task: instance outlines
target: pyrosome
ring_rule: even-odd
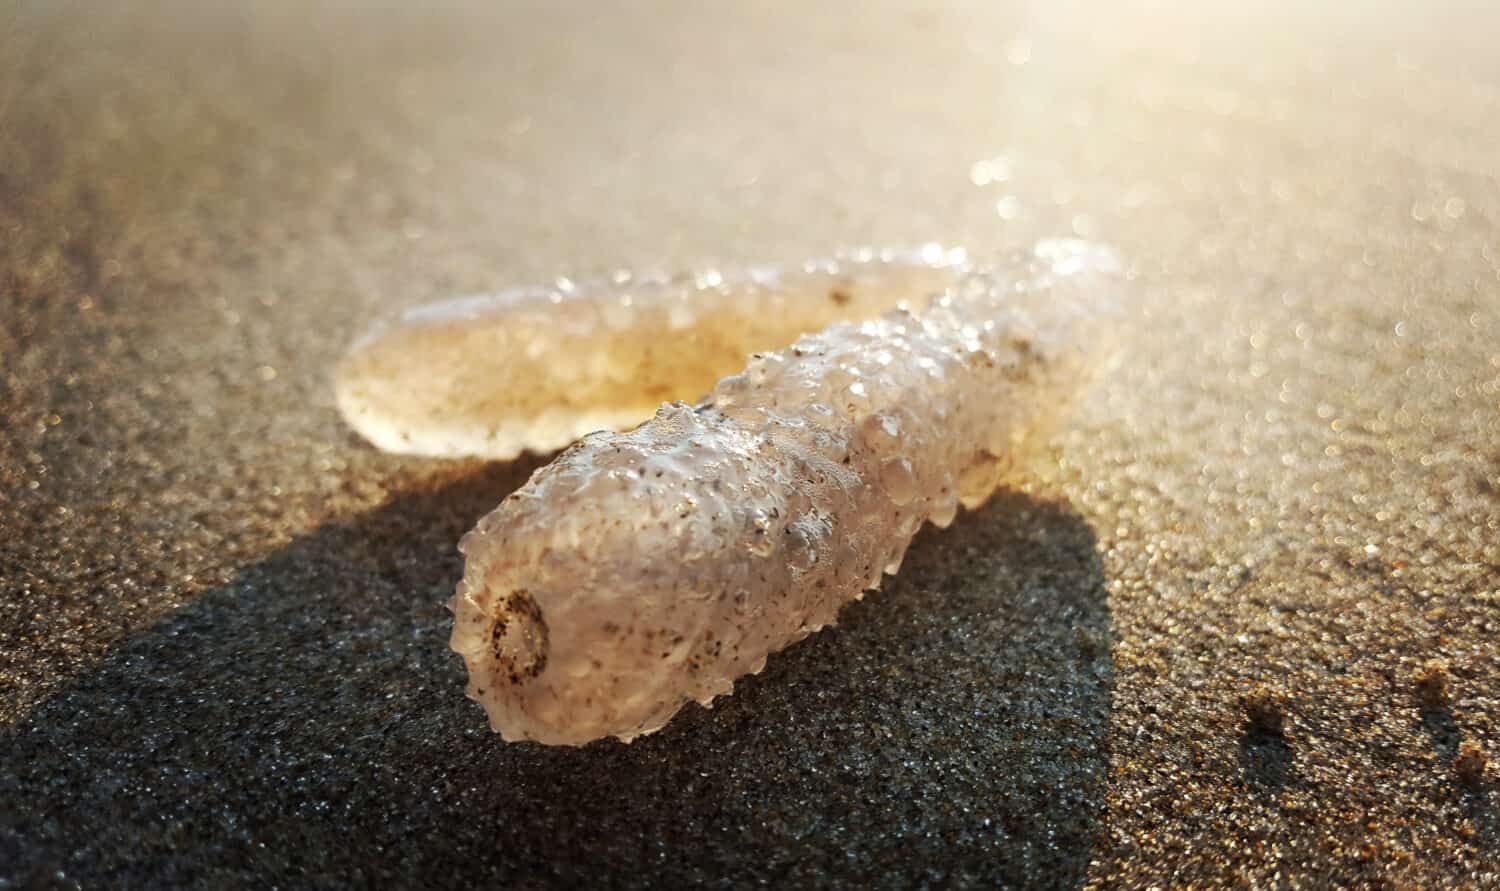
[[[865,251],[800,265],[667,278],[629,276],[456,301],[414,311],[360,341],[339,370],[339,404],[352,425],[381,447],[408,453],[505,456],[559,447],[587,430],[623,427],[656,414],[628,432],[591,432],[537,472],[462,539],[466,570],[452,604],[456,619],[451,644],[469,668],[469,691],[505,739],[577,745],[610,735],[626,740],[660,729],[685,703],[729,694],[736,678],[762,670],[768,655],[834,622],[839,609],[897,571],[912,537],[925,522],[947,527],[959,508],[979,506],[1054,428],[1095,368],[1118,314],[1122,277],[1112,251],[1083,241],[1054,240],[986,264],[935,245],[913,252]]]

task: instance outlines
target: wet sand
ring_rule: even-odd
[[[1196,4],[865,5],[857,15],[777,3],[743,11],[681,3],[617,9],[454,3],[428,8],[51,4],[0,7],[0,886],[574,884],[1500,887],[1500,292],[1500,59],[1491,48],[1500,15],[1473,5],[1219,11]],[[654,737],[569,750],[500,743],[463,691],[462,664],[445,648],[458,535],[538,465],[411,460],[376,453],[341,425],[332,403],[329,368],[367,320],[414,302],[623,266],[673,269],[817,256],[842,245],[953,242],[980,254],[1060,233],[1110,241],[1130,260],[1137,293],[1111,366],[1035,474],[943,532],[924,531],[898,577],[708,710],[692,706]]]

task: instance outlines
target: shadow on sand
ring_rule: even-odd
[[[0,879],[113,885],[330,884],[475,885],[751,883],[906,885],[963,882],[1076,886],[1083,881],[1102,797],[1112,662],[1106,597],[1092,531],[1068,506],[1004,492],[945,532],[925,531],[887,589],[845,609],[839,626],[787,650],[710,711],[689,705],[663,732],[628,745],[606,740],[578,750],[504,744],[489,732],[480,709],[464,698],[462,662],[446,649],[448,596],[461,570],[455,539],[536,465],[522,464],[472,469],[398,496],[377,510],[315,530],[124,643],[95,671],[0,735]]]

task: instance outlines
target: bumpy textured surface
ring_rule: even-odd
[[[951,266],[950,280],[921,311],[898,310],[878,319],[835,324],[781,351],[756,354],[744,372],[722,379],[696,409],[680,402],[660,407],[654,419],[625,434],[591,434],[540,471],[463,539],[467,570],[454,601],[453,647],[469,665],[470,689],[505,738],[578,745],[611,734],[627,740],[657,730],[688,701],[706,702],[731,691],[735,678],[762,670],[768,655],[832,623],[840,607],[898,569],[911,538],[925,521],[946,528],[961,505],[976,507],[990,496],[1020,451],[1044,436],[1083,383],[1101,331],[1118,316],[1118,260],[1106,249],[1075,241],[1050,241],[995,267]],[[897,281],[908,278],[903,265],[886,263]]]
[[[367,333],[341,362],[336,377],[337,400],[346,420],[373,443],[389,452],[512,459],[525,450],[549,453],[592,431],[633,426],[665,400],[698,398],[720,377],[737,369],[747,353],[782,346],[797,336],[840,319],[873,317],[896,305],[942,291],[962,260],[961,255],[932,245],[919,252],[855,252],[794,267],[762,267],[741,271],[710,270],[674,277],[619,272],[609,278],[578,283],[563,279],[556,284],[451,300],[415,308]]]
[[[430,3],[0,1],[0,862],[0,884],[94,888],[623,887],[1496,888],[1500,881],[1500,324],[1499,5],[1476,1],[1142,0],[851,4],[440,0]],[[655,735],[577,748],[504,743],[467,699],[446,605],[464,568],[453,543],[538,466],[392,457],[348,430],[333,401],[328,372],[367,323],[416,302],[622,267],[678,270],[825,255],[841,244],[961,243],[986,257],[1067,230],[1115,246],[1138,274],[1118,334],[1123,360],[1100,375],[1027,476],[942,532],[919,532],[898,575],[705,710],[691,704]],[[1240,700],[1257,684],[1281,704],[1281,738],[1254,729]],[[1489,759],[1483,782],[1461,783],[1453,763],[1468,742]],[[1447,663],[1441,699],[1423,682],[1432,659]]]

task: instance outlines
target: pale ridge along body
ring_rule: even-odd
[[[902,307],[867,321],[838,322],[779,351],[755,354],[742,372],[722,379],[698,405],[664,404],[652,419],[628,432],[590,434],[539,471],[462,540],[467,569],[453,602],[456,621],[451,643],[468,664],[470,695],[485,706],[494,728],[507,739],[572,745],[611,735],[627,740],[658,729],[686,703],[730,693],[735,678],[761,670],[768,655],[833,622],[840,607],[896,571],[913,536],[925,521],[946,527],[960,506],[977,507],[1005,478],[1017,456],[1050,430],[1088,375],[1115,315],[1119,279],[1113,253],[1079,241],[1049,241],[992,266],[943,263],[944,276],[918,314]]]

